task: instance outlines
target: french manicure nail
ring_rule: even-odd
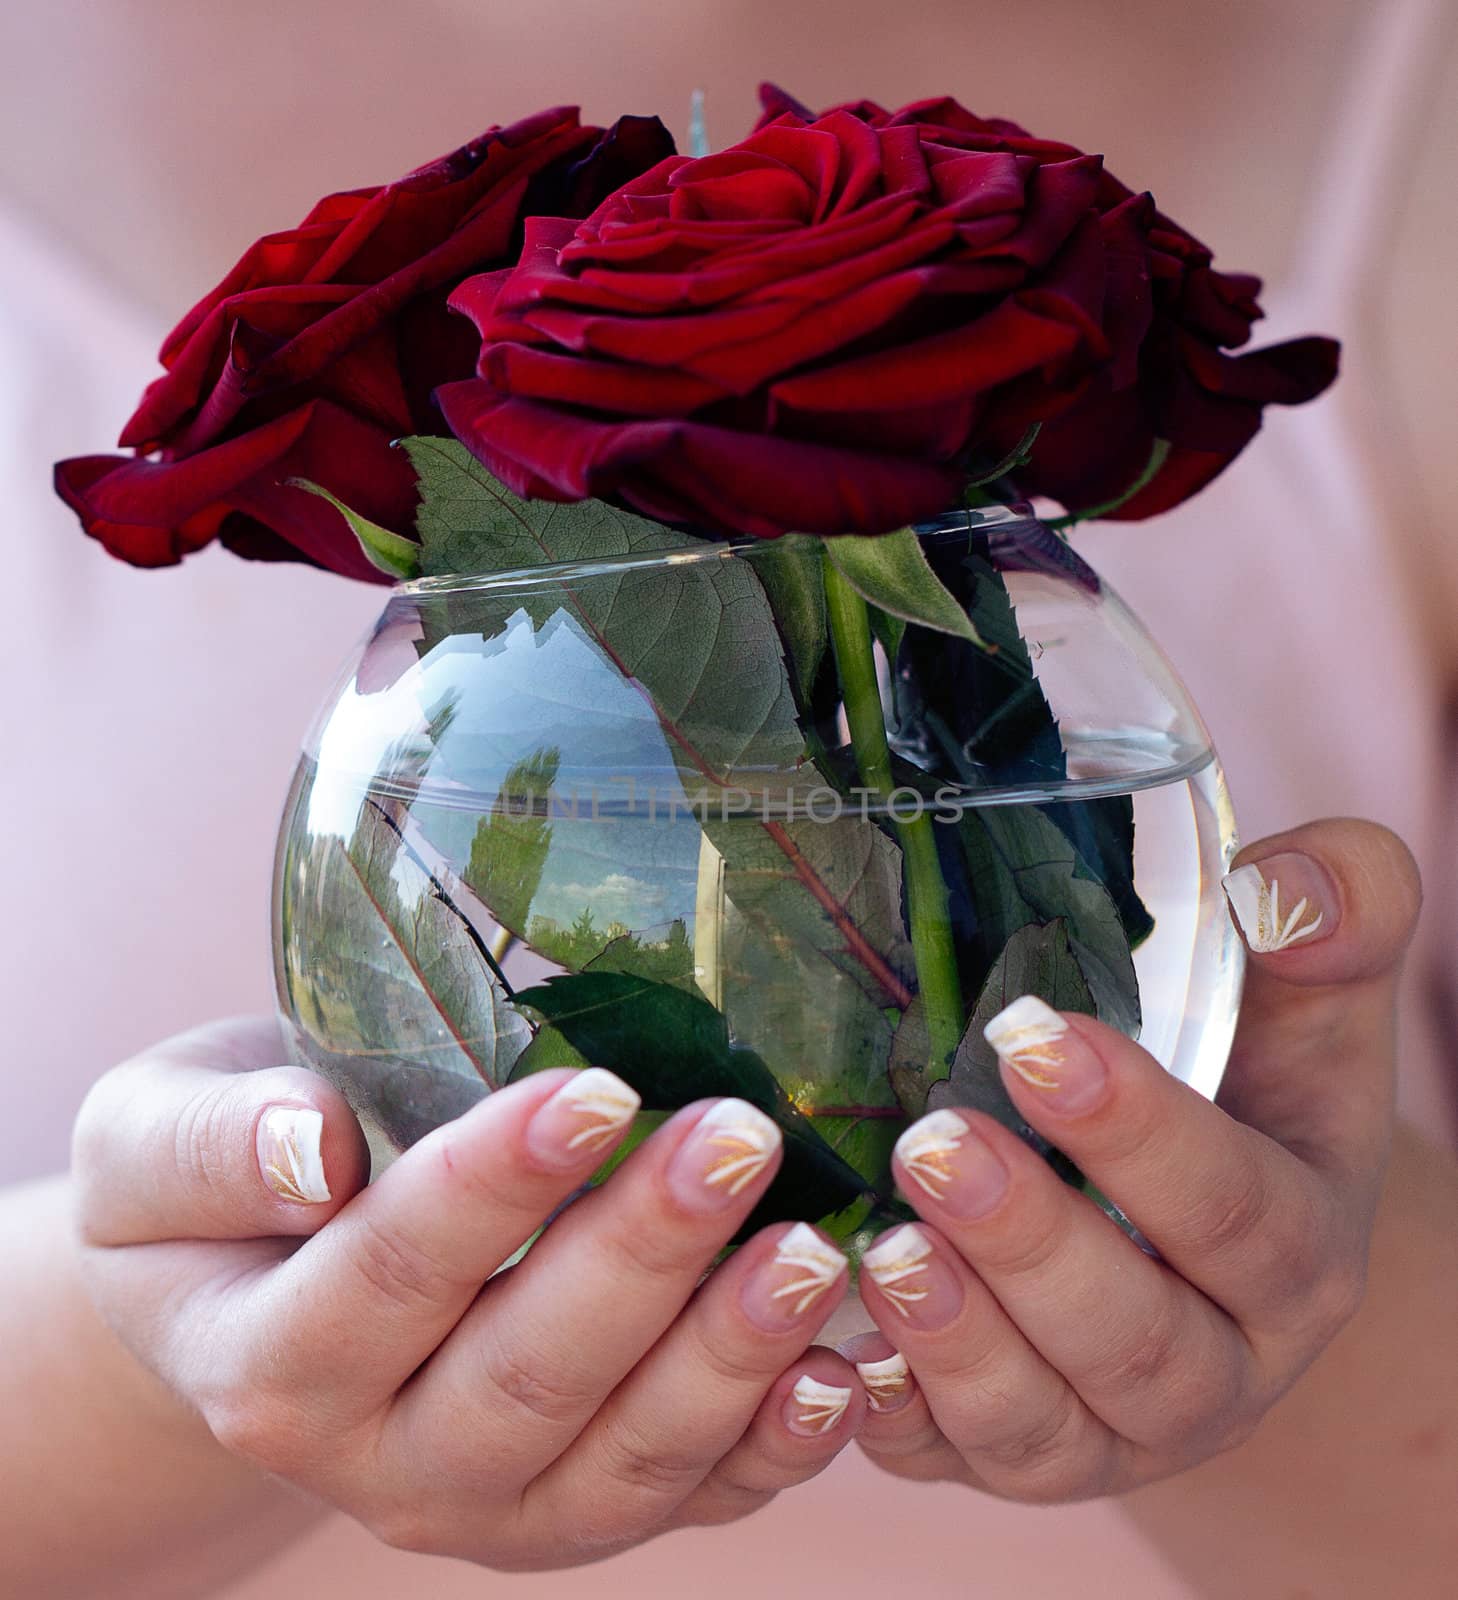
[[[855,1363],[856,1370],[867,1392],[869,1406],[873,1411],[882,1412],[898,1410],[910,1399],[914,1386],[907,1360],[898,1350],[884,1360]]]
[[[1277,953],[1295,944],[1319,940],[1334,931],[1338,915],[1337,894],[1326,871],[1310,858],[1297,852],[1280,852],[1259,862],[1240,867],[1221,880],[1235,919],[1250,949],[1257,954]]]
[[[1005,1193],[1008,1182],[1008,1170],[989,1145],[957,1111],[947,1108],[932,1111],[908,1128],[898,1140],[893,1154],[908,1177],[928,1196],[959,1217],[972,1218],[992,1210]]]
[[[312,1204],[328,1202],[331,1198],[322,1163],[323,1114],[316,1109],[288,1106],[275,1106],[268,1109],[259,1121],[256,1137],[257,1159],[264,1181],[280,1197],[295,1203]]]
[[[524,1133],[528,1151],[544,1165],[565,1171],[581,1166],[588,1157],[605,1152],[632,1121],[641,1105],[641,1097],[626,1083],[608,1070],[591,1066],[573,1075],[534,1112]]]
[[[916,1326],[930,1330],[950,1323],[962,1304],[962,1286],[937,1258],[931,1240],[913,1224],[905,1224],[882,1238],[862,1256],[862,1265],[876,1286],[901,1315]]]
[[[826,1384],[805,1373],[797,1379],[785,1408],[784,1416],[788,1426],[797,1433],[816,1435],[830,1432],[843,1417],[852,1397],[852,1388]]]
[[[1011,1003],[985,1026],[984,1035],[1004,1065],[1024,1081],[1044,1092],[1052,1106],[1066,1114],[1090,1110],[1101,1097],[1107,1081],[1107,1068],[1091,1047],[1070,1032],[1066,1019],[1037,996],[1025,995]]]
[[[770,1166],[781,1147],[782,1135],[774,1121],[747,1101],[728,1099],[717,1102],[698,1121],[668,1165],[665,1177],[673,1194],[688,1209],[699,1212],[724,1210]]]
[[[741,1292],[741,1303],[748,1318],[766,1332],[781,1332],[818,1302],[849,1272],[846,1256],[803,1221],[794,1225],[778,1240],[773,1255],[746,1277]]]

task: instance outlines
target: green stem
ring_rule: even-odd
[[[911,940],[931,1049],[931,1067],[944,1070],[961,1041],[965,1018],[946,884],[941,871],[932,816],[923,808],[912,818],[892,818],[902,846]],[[882,802],[896,788],[876,673],[867,603],[828,557],[823,561],[828,622],[851,739],[863,783]]]

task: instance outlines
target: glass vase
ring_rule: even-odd
[[[296,1057],[338,1085],[360,1116],[379,1164],[499,1086],[545,1066],[609,1066],[644,1096],[625,1152],[684,1103],[734,1093],[770,1111],[786,1134],[785,1164],[746,1229],[785,1217],[818,1221],[855,1252],[908,1210],[890,1178],[889,1152],[908,1119],[939,1105],[974,1105],[1017,1127],[1074,1183],[1081,1175],[1023,1125],[1004,1090],[981,1024],[1023,992],[1109,1020],[1205,1096],[1215,1094],[1233,1033],[1242,957],[1219,890],[1236,844],[1221,772],[1201,717],[1144,627],[1068,543],[1029,515],[999,508],[953,514],[918,532],[920,556],[972,627],[909,620],[856,591],[822,541],[802,538],[734,545],[683,538],[669,550],[399,585],[312,727],[287,801],[277,858],[274,934],[279,1005]]]

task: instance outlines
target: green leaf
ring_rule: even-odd
[[[818,540],[806,536],[788,535],[778,540],[766,542],[748,556],[767,594],[803,702],[809,703],[828,642],[826,607]]]
[[[923,750],[934,773],[973,787],[1060,780],[1067,774],[1064,753],[1053,714],[1039,685],[1003,576],[989,557],[985,538],[970,533],[960,549],[950,540],[939,541],[933,551],[937,574],[972,619],[987,649],[913,629],[905,639],[893,684],[896,731],[901,742]]]
[[[863,1180],[827,1144],[791,1102],[764,1062],[753,1051],[731,1042],[724,1017],[703,999],[677,988],[628,975],[598,972],[553,978],[518,995],[517,1003],[542,1015],[584,1057],[621,1075],[643,1098],[644,1110],[668,1110],[708,1096],[738,1096],[771,1115],[784,1133],[785,1152],[781,1170],[739,1234],[744,1237],[773,1220],[819,1217],[844,1210],[866,1190]]]
[[[321,485],[306,478],[294,477],[285,480],[288,485],[299,488],[323,498],[341,514],[357,538],[364,553],[375,567],[396,579],[411,580],[420,575],[420,546],[415,542],[376,523],[354,511]]]
[[[945,1080],[930,1085],[925,1107],[966,1106],[986,1112],[1021,1134],[1027,1126],[1003,1085],[995,1052],[984,1037],[983,1029],[1004,1008],[1022,995],[1034,994],[1059,1011],[1095,1012],[1095,1002],[1069,941],[1067,921],[1060,918],[1044,924],[1028,924],[1012,935],[989,973]]]
[[[759,1054],[799,1110],[812,1119],[815,1129],[840,1156],[869,1182],[883,1177],[895,1139],[904,1124],[886,1072],[893,1029],[886,1012],[877,1007],[856,980],[824,958],[726,904],[720,947],[719,976],[721,1006],[733,1037]]]
[[[506,1082],[531,1033],[524,1019],[513,1009],[477,932],[451,898],[450,887],[424,867],[407,842],[401,824],[382,801],[366,799],[351,838],[323,832],[285,857],[280,891],[287,934],[282,959],[292,1010],[310,1039],[309,1058],[335,1066],[338,1081],[358,1090],[362,1103],[378,1109],[382,1128],[397,1149],[468,1108],[483,1092]],[[328,951],[323,963],[309,953]]]
[[[945,1067],[934,1067],[931,1062],[931,1043],[922,999],[918,995],[902,1015],[895,1029],[888,1066],[888,1077],[898,1101],[911,1119],[920,1116],[926,1108],[928,1091],[932,1083],[946,1071]]]
[[[511,1081],[515,1082],[524,1077],[541,1071],[565,1067],[581,1070],[593,1064],[575,1048],[562,1033],[551,1025],[543,1024],[537,1028],[529,1044],[518,1058],[511,1072]]]
[[[552,580],[461,597],[473,625],[489,636],[519,610],[528,612],[539,638],[565,614],[650,703],[665,738],[665,767],[689,792],[712,798],[727,783],[756,795],[780,793],[812,771],[775,619],[754,560],[724,561],[715,546],[596,502],[568,505],[522,500],[500,484],[456,442],[421,438],[404,441],[421,482],[420,530],[426,571],[516,569],[591,558],[597,563],[590,581]],[[819,589],[781,585],[785,626],[818,616]],[[706,553],[711,559],[613,565],[612,556],[654,555],[675,550]],[[576,959],[544,946],[530,928],[517,931],[563,965],[585,966],[608,941],[604,931],[592,952]],[[772,826],[747,823],[738,834],[752,851],[779,837]],[[466,750],[482,747],[463,709],[451,739]],[[814,626],[801,632],[800,665],[810,672]],[[573,737],[589,744],[592,733],[588,711],[579,709]],[[634,840],[625,826],[619,849],[657,849],[657,840]],[[780,578],[794,565],[817,568],[802,554],[781,558]],[[581,685],[561,685],[561,702],[580,705]],[[782,842],[769,851],[782,878],[786,870]]]
[[[1092,994],[1099,1018],[1135,1038],[1141,1022],[1138,982],[1126,933],[1115,900],[1099,881],[1087,873],[1070,839],[1033,805],[967,809],[957,824],[970,879],[970,899],[979,920],[980,937],[991,961],[1023,925],[1066,919],[1070,946]]]
[[[418,519],[424,573],[486,573],[589,560],[603,563],[588,582],[544,584],[533,592],[492,593],[489,589],[460,597],[459,622],[492,637],[513,613],[524,609],[539,629],[560,613],[570,614],[622,674],[646,693],[671,747],[672,757],[692,783],[776,786],[776,775],[793,775],[807,758],[793,694],[771,606],[750,562],[713,559],[614,568],[609,558],[696,549],[712,556],[723,549],[597,501],[566,504],[521,499],[501,484],[456,441],[420,436],[402,441],[421,480]]]
[[[1056,803],[1041,808],[1044,816],[1067,836],[1080,857],[1079,874],[1094,878],[1108,890],[1118,908],[1131,949],[1137,949],[1153,930],[1154,920],[1138,893],[1134,881],[1134,853],[1135,831],[1133,797],[1126,795]]]
[[[936,631],[949,634],[984,648],[984,641],[963,608],[934,572],[914,530],[906,528],[876,537],[842,535],[824,540],[829,558],[864,599],[888,614]]]
[[[890,614],[872,605],[869,609],[870,624],[875,638],[881,643],[889,665],[894,669],[907,625],[905,619]]]
[[[701,546],[705,542],[593,499],[569,504],[523,499],[498,481],[458,440],[420,434],[400,440],[417,475],[420,500],[415,521],[425,576],[478,575],[521,570],[548,563],[589,560]]]
[[[705,823],[705,833],[724,858],[724,897],[770,937],[820,955],[860,985],[877,1008],[906,1004],[906,991],[913,983],[914,959],[902,916],[901,851],[878,826],[850,810],[836,820],[807,818],[779,823],[771,831],[739,821]]]

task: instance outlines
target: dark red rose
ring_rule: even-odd
[[[1105,170],[1098,183],[1096,206],[1103,220],[1138,206],[1138,226],[1123,231],[1124,240],[1137,239],[1136,257],[1126,262],[1126,291],[1109,297],[1109,314],[1125,311],[1142,330],[1136,365],[1115,362],[1092,378],[1079,401],[1044,425],[1029,461],[1016,475],[1024,493],[1049,495],[1075,511],[1117,500],[1146,468],[1157,438],[1172,446],[1157,474],[1109,515],[1137,519],[1168,509],[1196,492],[1233,460],[1259,429],[1264,405],[1304,403],[1322,392],[1337,375],[1339,345],[1326,337],[1301,338],[1237,356],[1226,353],[1247,343],[1259,317],[1260,279],[1215,271],[1210,249]],[[838,108],[880,129],[912,125],[943,146],[972,150],[1007,149],[1045,159],[1076,156],[1074,147],[1035,139],[1009,121],[980,119],[950,98],[913,103],[893,113],[864,100]],[[803,118],[811,115],[782,90],[764,85],[762,127],[787,114]],[[1010,448],[1018,437],[1015,424],[1002,430],[1001,442]]]
[[[151,385],[118,442],[136,456],[92,456],[63,461],[56,468],[56,489],[112,553],[141,566],[170,565],[215,539],[252,558],[305,560],[354,577],[388,582],[364,557],[339,516],[321,500],[284,482],[293,475],[314,479],[369,518],[401,531],[411,529],[415,504],[413,472],[390,440],[414,430],[440,431],[430,397],[436,385],[471,373],[478,345],[469,327],[445,309],[448,293],[465,275],[516,257],[522,217],[538,211],[582,216],[608,193],[673,151],[672,141],[656,119],[625,118],[608,132],[580,125],[576,108],[557,108],[486,134],[392,184],[327,196],[297,228],[258,240],[226,277],[169,335],[160,356],[167,373]]]
[[[1147,208],[1138,198],[1101,213],[1099,158],[1008,134],[948,138],[932,123],[878,124],[870,107],[808,121],[790,109],[739,145],[703,159],[668,158],[606,200],[583,222],[533,218],[516,269],[467,279],[450,299],[477,324],[483,338],[477,379],[447,385],[436,395],[452,431],[518,493],[563,501],[603,495],[679,525],[726,534],[882,532],[957,504],[971,464],[1012,431],[1060,414],[1109,366],[1132,375],[1150,312],[1142,269]]]

